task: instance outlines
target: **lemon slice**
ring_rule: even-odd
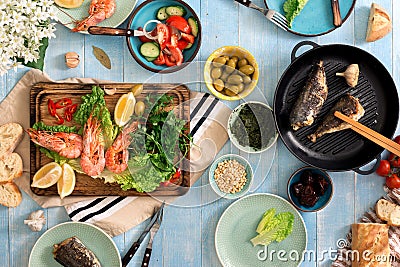
[[[62,175],[61,179],[59,179],[57,183],[58,194],[59,194],[61,199],[69,195],[73,192],[75,186],[76,180],[75,174],[73,169],[69,164],[65,163],[62,166]]]
[[[84,0],[54,0],[54,3],[61,7],[66,8],[77,8],[81,6],[83,4]]]
[[[129,120],[133,113],[135,108],[136,100],[133,93],[129,92],[130,93],[124,94],[119,98],[119,99],[115,107],[114,112],[114,119],[116,124],[121,127],[125,125]]]
[[[32,187],[43,188],[47,188],[57,183],[57,182],[60,178],[62,175],[62,169],[60,165],[54,162],[45,165],[35,173],[32,184],[31,185]]]

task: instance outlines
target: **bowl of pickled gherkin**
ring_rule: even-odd
[[[249,95],[254,89],[257,84],[259,76],[259,72],[258,65],[254,57],[250,52],[243,48],[238,46],[225,46],[219,48],[212,53],[207,60],[204,69],[204,77],[206,85],[210,92],[217,97],[224,100],[229,100],[233,101],[242,99]]]
[[[232,111],[228,120],[228,134],[231,141],[236,147],[242,151],[249,153],[260,153],[269,149],[276,142],[278,135],[275,125],[272,110],[267,104],[260,102],[250,101],[241,104]]]

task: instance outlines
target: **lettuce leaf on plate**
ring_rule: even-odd
[[[283,241],[285,239],[292,233],[294,220],[294,215],[290,212],[283,212],[278,214],[274,216],[275,212],[275,209],[270,209],[265,212],[257,228],[257,231],[259,234],[250,240],[254,246],[259,245],[263,245],[267,246],[274,241],[279,242]],[[264,229],[261,231],[259,230]]]
[[[306,4],[307,4],[308,0],[286,0],[286,1],[283,5],[283,9],[285,13],[285,15],[288,21],[290,29],[292,26],[292,24],[294,19],[302,10]]]

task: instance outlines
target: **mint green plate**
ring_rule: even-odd
[[[69,9],[63,8],[56,8],[56,16],[59,22],[64,25],[68,28],[71,29],[75,27],[74,20],[81,20],[89,16],[88,10],[92,0],[85,0],[82,5],[78,8]],[[109,27],[116,27],[123,23],[126,20],[133,10],[138,0],[132,0],[127,1],[123,0],[115,0],[116,4],[116,9],[114,13],[111,17],[104,20],[96,26]],[[80,33],[88,34],[88,31],[81,31]]]
[[[61,265],[54,260],[52,252],[53,250],[53,245],[73,236],[77,236],[84,244],[89,249],[94,253],[99,260],[102,266],[107,266],[118,267],[122,265],[118,249],[113,241],[104,231],[97,227],[87,223],[79,222],[67,222],[55,226],[46,231],[36,242],[31,252],[28,267],[60,267]]]
[[[226,267],[240,267],[249,266],[253,267],[262,266],[270,266],[282,267],[299,266],[302,261],[302,255],[306,248],[307,242],[307,236],[305,224],[299,212],[286,200],[276,195],[264,193],[259,193],[246,196],[236,201],[227,208],[222,215],[216,228],[215,239],[215,246],[218,257],[222,265]],[[286,239],[279,243],[275,242],[271,243],[268,247],[260,246],[253,247],[250,239],[257,235],[256,228],[265,211],[271,208],[275,208],[277,213],[290,211],[295,217],[293,231]],[[282,250],[281,254],[277,253]]]

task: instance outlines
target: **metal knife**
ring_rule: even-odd
[[[342,20],[340,12],[339,1],[340,0],[331,0],[332,9],[333,15],[333,23],[336,27],[340,27],[342,24]]]
[[[162,221],[163,214],[163,210],[161,210],[161,212],[157,220],[150,230],[150,237],[148,245],[145,251],[145,253],[142,262],[142,267],[148,267],[149,264],[152,251],[153,239],[159,229],[160,225]]]

